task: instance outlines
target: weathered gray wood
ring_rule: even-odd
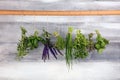
[[[34,1],[45,2],[62,2],[60,1],[65,2],[80,2],[93,1],[113,1],[113,0],[44,0],[46,1],[42,0],[25,0],[26,1],[32,1],[36,2]],[[10,1],[8,0],[0,0],[3,1]],[[19,1],[17,0],[10,0],[13,1]],[[115,1],[120,1],[118,0],[114,0],[115,3]],[[23,1],[24,1],[24,0],[20,0]]]
[[[8,1],[10,0],[5,1],[1,0],[3,1],[0,1],[0,9],[16,10],[119,10],[120,8],[120,1],[116,2],[110,1],[103,1],[105,2],[99,1],[86,1],[82,2],[78,0],[76,1],[72,0],[74,1],[70,0],[72,1],[67,0],[63,1],[65,0],[60,1],[60,0],[59,1],[57,0],[53,1],[53,2],[49,0],[47,2],[46,0],[40,1],[26,1],[22,0],[24,1],[19,0],[17,1],[18,0],[12,1]]]
[[[81,60],[79,61],[94,61],[92,60],[99,61],[104,61],[102,60],[107,61],[120,61],[120,43],[110,43],[107,47],[103,52],[102,54],[99,54],[95,51],[91,53],[89,53],[89,55],[87,59]],[[8,43],[4,44],[0,44],[0,62],[8,62],[17,61],[17,56],[16,58],[17,52],[17,44],[15,43]],[[38,48],[32,51],[30,51],[30,53],[22,59],[20,60],[23,61],[39,61],[43,60],[41,59],[43,47],[43,45],[39,44],[42,45]],[[59,55],[57,56],[58,58],[58,60],[65,60],[63,56]],[[54,56],[50,54],[50,61],[53,60],[55,60],[55,58],[53,57]],[[64,51],[61,52],[64,54]]]
[[[87,33],[94,32],[97,28],[100,31],[103,36],[107,38],[112,42],[120,42],[120,35],[117,34],[120,34],[120,26],[119,28],[120,23],[100,23],[98,22],[94,23],[95,22],[88,23],[90,22],[86,23],[80,22],[75,23],[77,22],[63,23],[49,23],[51,22],[47,23],[44,22],[40,23],[41,22],[35,23],[23,23],[17,22],[19,23],[12,22],[14,23],[5,22],[1,22],[0,25],[0,42],[18,42],[19,38],[20,40],[21,35],[20,26],[24,26],[27,30],[28,31],[28,35],[33,34],[34,31],[37,30],[40,32],[41,35],[43,28],[47,29],[50,33],[53,33],[55,31],[61,32],[59,33],[65,37],[65,35],[69,26],[73,26],[75,30],[76,29],[81,29],[81,31],[85,34],[89,34]],[[75,31],[74,29],[73,35],[77,33]]]
[[[0,74],[1,72],[0,79],[3,80],[57,80],[74,80],[72,79],[79,80],[119,80],[120,78],[120,63],[118,62],[80,62],[77,64],[72,64],[74,65],[71,70],[70,68],[68,72],[68,70],[64,61],[55,61],[53,62],[48,62],[44,63],[38,62],[20,62],[4,63],[0,66]]]
[[[55,17],[35,16],[4,16],[0,16],[0,80],[120,80],[120,34],[120,16],[118,15],[114,16],[110,15],[112,16],[91,16],[67,17],[63,16],[61,17],[53,16]],[[74,62],[73,67],[69,72],[67,68],[66,70],[66,66],[64,57],[60,56],[59,55],[58,60],[55,61],[55,60],[51,54],[51,60],[45,62],[44,64],[42,60],[41,62],[41,57],[43,46],[40,46],[39,48],[32,51],[20,61],[16,60],[17,47],[17,43],[20,38],[21,33],[20,28],[20,26],[25,26],[25,27],[28,31],[28,35],[32,34],[34,30],[38,29],[38,31],[42,32],[42,28],[44,27],[50,32],[57,31],[61,33],[64,37],[67,30],[68,26],[72,26],[76,29],[81,29],[81,31],[85,34],[92,32],[96,29],[100,30],[103,36],[110,40],[110,44],[107,47],[103,54],[97,54],[96,51],[90,54],[88,58],[84,60],[79,60],[77,64],[75,63]],[[120,10],[120,0],[68,0],[0,0],[0,9],[9,9],[14,10],[12,9],[23,10]],[[74,33],[72,34],[75,34],[75,30]]]
[[[25,22],[29,23],[38,22],[44,22],[48,23],[46,22],[61,23],[65,23],[70,22],[68,23],[73,22],[86,22],[84,23],[91,22],[103,22],[106,23],[104,22],[108,23],[107,22],[111,23],[109,22],[114,23],[120,23],[120,16],[118,15],[116,15],[112,16],[114,15],[104,16],[106,15],[100,16],[17,16],[5,15],[1,15],[0,18],[0,22]]]

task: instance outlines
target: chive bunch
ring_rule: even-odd
[[[69,65],[67,66],[71,66],[73,57],[72,51],[73,47],[72,35],[73,29],[74,28],[70,27],[68,28],[68,32],[66,36],[65,50],[65,55],[66,63]]]
[[[69,66],[71,66],[73,58],[74,59],[81,59],[85,58],[89,55],[89,51],[90,52],[97,50],[98,53],[102,53],[104,49],[105,49],[107,44],[109,44],[109,41],[103,37],[102,36],[98,30],[95,31],[97,36],[95,40],[93,38],[94,34],[92,33],[88,34],[88,36],[86,36],[83,34],[82,34],[80,30],[78,30],[76,31],[76,35],[74,39],[73,39],[72,35],[73,29],[74,31],[73,27],[69,27],[68,30],[67,35],[66,33],[66,38],[64,38],[57,32],[55,32],[52,34],[45,30],[43,30],[43,34],[41,35],[39,35],[38,31],[35,31],[33,35],[28,36],[26,35],[27,31],[25,28],[21,27],[21,33],[22,31],[21,40],[19,40],[17,48],[18,54],[16,55],[20,58],[22,58],[30,52],[28,51],[35,49],[39,47],[39,43],[42,43],[44,46],[42,55],[42,59],[45,61],[46,59],[50,59],[49,55],[53,55],[55,59],[57,59],[57,55],[59,54],[64,56],[66,60],[66,64]],[[52,43],[51,38],[54,37],[56,38],[55,42],[53,42]],[[65,50],[65,54],[62,54],[60,50]]]

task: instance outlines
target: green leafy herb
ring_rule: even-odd
[[[22,33],[20,43],[19,41],[17,49],[18,51],[18,56],[19,58],[23,58],[23,56],[24,56],[30,51],[28,50],[32,50],[38,47],[39,42],[39,38],[38,33],[36,30],[34,33],[35,34],[28,37],[26,36],[26,32],[27,32],[25,28],[21,27],[21,29]]]
[[[27,52],[28,42],[28,37],[26,35],[26,31],[27,33],[26,28],[25,30],[22,26],[21,28],[22,33],[21,38],[21,39],[18,44],[17,51],[18,49],[18,55],[16,55],[20,58],[21,58],[26,55],[28,51]]]
[[[72,54],[73,43],[72,38],[72,33],[73,29],[74,28],[70,27],[68,28],[68,32],[66,36],[66,42],[64,43],[66,43],[65,47],[66,51],[65,54],[66,62],[69,67],[71,66],[73,57]]]
[[[38,40],[39,36],[38,38],[38,32],[36,31],[35,30],[34,35],[29,36],[28,39],[28,49],[29,47],[31,51],[32,50],[38,47],[39,39]]]
[[[101,35],[98,30],[96,30],[97,38],[96,39],[95,48],[97,49],[98,53],[102,53],[105,48],[108,43],[109,45],[109,41],[101,36]]]
[[[88,44],[88,41],[85,37],[80,31],[81,30],[77,30],[77,34],[75,38],[73,47],[74,49],[74,55],[75,59],[79,58],[77,59],[82,58],[86,58],[88,56],[88,52],[87,48]]]
[[[63,50],[65,47],[65,40],[61,37],[63,36],[61,36],[56,32],[54,32],[54,35],[57,39],[55,43],[55,47],[59,49],[59,50]]]
[[[57,55],[59,54],[63,55],[60,50],[64,50],[65,47],[65,54],[66,64],[70,67],[71,67],[73,58],[78,59],[82,59],[87,57],[89,52],[96,50],[97,50],[98,53],[102,53],[104,49],[105,49],[107,44],[109,44],[109,41],[103,37],[101,35],[97,29],[96,32],[97,36],[96,38],[96,42],[93,41],[93,33],[88,34],[88,38],[86,38],[84,34],[82,34],[80,30],[77,30],[77,33],[74,40],[72,40],[72,36],[73,28],[71,27],[68,28],[68,32],[66,36],[66,39],[64,40],[65,39],[56,32],[55,31],[54,35],[56,39],[56,42],[54,43],[51,42],[51,36],[53,36],[52,34],[45,30],[43,30],[43,32],[42,36],[40,36],[38,35],[38,31],[35,31],[33,35],[28,36],[26,35],[27,31],[25,28],[21,27],[21,33],[22,31],[21,40],[19,40],[17,48],[18,53],[17,55],[20,59],[24,57],[29,51],[30,50],[31,50],[35,49],[39,47],[39,42],[41,42],[44,46],[42,55],[42,59],[45,61],[47,59],[49,59],[50,52],[54,57],[56,59],[57,59]]]

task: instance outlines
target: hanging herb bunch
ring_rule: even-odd
[[[50,37],[53,35],[47,32],[48,31],[43,30],[42,38],[43,36],[42,40],[43,38],[44,42],[41,42],[44,44],[43,55],[42,53],[42,58],[44,61],[48,58],[49,60],[49,50],[51,53],[55,58],[56,60],[57,58],[58,53],[59,54],[63,55],[62,54],[58,48],[53,45],[55,44],[52,44]]]
[[[50,54],[54,56],[55,59],[57,59],[57,55],[59,54],[66,58],[66,64],[69,66],[71,66],[73,58],[74,59],[82,59],[86,58],[89,54],[89,52],[91,52],[97,50],[98,53],[102,53],[103,51],[109,43],[109,41],[103,37],[102,36],[98,30],[95,31],[97,36],[95,40],[93,38],[94,34],[92,33],[88,34],[87,38],[84,34],[82,34],[80,30],[78,30],[76,31],[76,35],[74,39],[73,39],[72,35],[73,29],[74,31],[73,27],[69,27],[68,30],[67,35],[66,33],[66,38],[64,38],[57,32],[55,32],[52,34],[47,31],[43,29],[43,34],[41,35],[39,35],[38,31],[35,31],[33,35],[28,36],[26,35],[27,31],[25,28],[21,27],[21,33],[22,31],[21,40],[19,40],[17,48],[18,53],[17,55],[20,59],[22,58],[30,52],[28,51],[35,49],[39,47],[39,43],[42,43],[44,46],[42,55],[42,59],[45,61],[46,59],[50,59]],[[56,37],[55,42],[52,42],[51,39],[52,37]],[[65,50],[65,53],[64,54],[60,51],[63,50]]]
[[[109,45],[109,41],[101,36],[100,32],[97,30],[96,29],[97,39],[96,37],[95,49],[99,52],[97,53],[102,53],[105,48],[108,43]]]
[[[43,53],[42,54],[42,58],[44,61],[48,58],[49,60],[49,55],[50,53],[48,52],[52,52],[51,53],[55,58],[56,59],[57,59],[57,55],[59,54],[64,55],[60,52],[59,48],[55,47],[53,43],[52,45],[51,39],[49,38],[51,38],[51,34],[44,30],[43,29],[43,33],[42,36],[38,36],[38,32],[36,31],[35,30],[34,34],[29,36],[30,37],[26,36],[26,32],[27,32],[25,28],[21,27],[22,35],[21,40],[19,41],[17,49],[18,53],[18,58],[23,58],[29,51],[30,50],[34,50],[32,49],[38,48],[40,41],[44,46]]]
[[[73,44],[74,48],[74,54],[73,52],[74,56],[75,59],[80,58],[86,58],[88,56],[88,52],[87,48],[89,43],[88,40],[88,38],[87,40],[83,34],[82,34],[80,30],[77,30],[77,32],[76,36],[74,40],[74,46]]]
[[[65,54],[66,64],[68,64],[68,66],[71,66],[73,57],[72,51],[73,49],[73,44],[72,35],[73,29],[74,28],[70,27],[68,28],[68,32],[66,36],[65,49]]]
[[[21,33],[22,31],[21,40],[20,39],[18,45],[17,49],[18,53],[18,57],[19,59],[24,57],[22,56],[28,55],[26,54],[30,51],[28,50],[32,50],[38,47],[39,45],[38,46],[39,42],[38,32],[36,31],[35,30],[34,34],[29,36],[30,37],[26,36],[27,30],[25,28],[21,27]]]

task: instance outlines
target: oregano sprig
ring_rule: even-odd
[[[88,39],[86,39],[86,37],[82,34],[80,30],[77,30],[77,32],[76,36],[74,40],[74,46],[73,44],[74,51],[73,55],[74,53],[74,58],[77,59],[82,58],[82,59],[87,57],[88,55],[88,49],[87,51],[88,43]]]

